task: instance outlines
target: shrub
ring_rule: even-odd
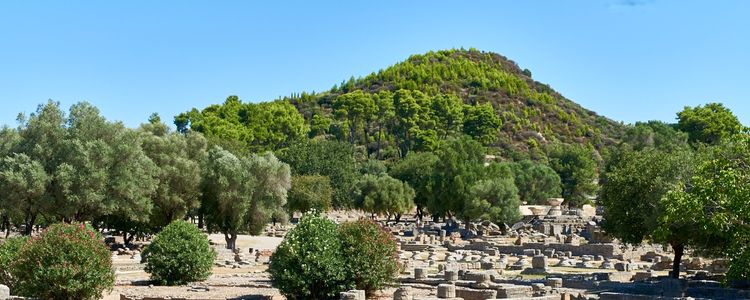
[[[11,272],[17,284],[16,293],[25,296],[36,297],[42,299],[69,300],[78,299],[100,299],[105,290],[110,290],[114,283],[114,274],[112,267],[110,252],[103,243],[100,235],[89,227],[83,224],[54,224],[38,237],[33,238],[19,250],[16,262],[11,265]]]
[[[7,239],[4,243],[0,244],[0,283],[9,287],[14,290],[16,281],[11,273],[11,264],[16,261],[18,257],[18,254],[22,247],[27,243],[28,239],[27,237],[15,237]]]
[[[165,285],[178,285],[207,279],[211,274],[211,270],[216,253],[210,245],[206,236],[194,225],[185,221],[179,220],[171,223],[155,236],[151,244],[147,246],[142,255],[142,261],[146,264],[145,271],[151,274],[151,279]]]
[[[305,214],[297,226],[288,233],[273,255],[268,269],[274,287],[278,288],[282,294],[291,300],[302,299],[336,299],[340,292],[353,288],[351,281],[347,277],[345,262],[340,241],[338,237],[337,225],[330,220],[315,214]]]
[[[347,278],[353,280],[356,288],[370,292],[382,289],[386,284],[394,281],[400,267],[397,258],[397,245],[391,233],[387,232],[377,222],[362,219],[358,221],[345,223],[340,226],[339,230],[344,254],[349,274]]]

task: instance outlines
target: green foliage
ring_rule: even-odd
[[[434,117],[439,137],[444,138],[460,133],[463,125],[464,114],[463,110],[464,108],[463,101],[455,95],[451,94],[445,95],[439,94],[432,98],[431,111]],[[498,128],[501,124],[497,124]],[[492,113],[497,118],[496,114]]]
[[[652,147],[663,150],[670,151],[688,147],[688,134],[677,130],[675,126],[658,121],[650,121],[646,122],[638,122],[634,125],[627,127],[623,138],[623,142],[628,144],[635,150],[640,150],[648,147]]]
[[[337,226],[334,222],[324,217],[312,214],[304,215],[298,225],[287,233],[285,238],[272,255],[268,270],[273,286],[278,289],[287,299],[337,299],[340,292],[345,291],[354,287],[353,278],[349,277],[350,268],[347,266],[342,245]]]
[[[151,198],[153,202],[153,209],[149,223],[158,228],[165,226],[175,220],[181,219],[188,213],[199,206],[201,193],[200,189],[201,175],[201,167],[206,157],[207,141],[200,134],[190,133],[185,134],[169,132],[169,128],[164,123],[149,123],[141,125],[142,150],[155,166],[149,173],[154,174],[157,180],[157,184]]]
[[[489,145],[496,141],[502,121],[489,103],[486,104],[473,106],[467,106],[465,109],[465,118],[463,128],[465,133],[485,145]]]
[[[155,236],[151,243],[146,248],[142,254],[142,260],[145,264],[145,271],[151,275],[151,279],[165,285],[178,285],[205,280],[210,276],[213,263],[216,253],[209,243],[208,238],[199,229],[189,222],[179,220],[171,223]]]
[[[358,221],[343,223],[339,228],[339,232],[348,273],[347,278],[352,281],[357,289],[365,290],[367,294],[383,289],[387,284],[395,282],[400,267],[398,260],[397,244],[391,233],[373,221],[363,219]]]
[[[404,158],[394,163],[388,173],[391,176],[406,183],[415,190],[415,196],[414,201],[421,217],[423,207],[426,208],[432,196],[432,178],[433,170],[438,159],[436,155],[431,152],[411,152]]]
[[[428,203],[428,209],[433,216],[451,216],[464,210],[464,204],[471,200],[470,188],[478,181],[484,178],[484,150],[480,143],[466,136],[458,139],[451,139],[439,147],[436,152],[437,160],[432,176],[432,188],[433,196]]]
[[[415,206],[413,201],[415,194],[414,190],[407,184],[386,174],[374,175],[366,174],[355,185],[353,191],[353,197],[357,207],[374,214],[386,215],[390,216],[395,215],[397,219],[403,214],[408,212]]]
[[[356,134],[359,130],[363,132],[363,144],[369,143],[369,129],[372,125],[373,117],[377,108],[373,99],[370,94],[366,94],[361,91],[354,91],[354,92],[341,95],[336,100],[333,107],[336,116],[346,122],[345,126],[349,129],[348,139],[351,144],[355,143]]]
[[[18,255],[21,249],[28,241],[28,237],[13,237],[5,240],[0,246],[0,284],[8,286],[11,290],[15,291],[17,280],[12,273],[12,266],[14,262],[18,260]]]
[[[291,188],[288,193],[287,209],[290,214],[294,212],[300,212],[304,213],[313,210],[320,212],[324,212],[330,210],[333,193],[333,189],[328,177],[317,175],[301,175],[297,176],[293,176],[291,180]]]
[[[188,129],[202,133],[211,140],[234,140],[253,151],[277,150],[288,146],[291,141],[306,137],[309,130],[304,118],[290,103],[282,101],[258,103],[242,103],[237,96],[229,96],[222,105],[212,105],[200,111],[196,109],[181,114],[174,118],[179,131],[184,132]]]
[[[13,214],[17,217],[25,220],[26,231],[25,234],[29,235],[31,228],[34,224],[34,221],[46,205],[43,197],[50,179],[43,167],[41,163],[33,160],[26,155],[17,153],[0,160],[0,190],[4,191],[0,199],[0,205],[8,210],[8,213]]]
[[[111,254],[102,241],[102,237],[90,228],[82,224],[54,224],[38,237],[31,239],[18,253],[16,262],[12,264],[12,275],[17,282],[16,294],[43,299],[67,300],[84,299],[100,299],[104,291],[111,289],[114,283],[114,273],[112,269]]]
[[[750,231],[747,226],[750,222],[750,205],[747,200],[750,196],[750,137],[746,135],[738,135],[724,140],[717,147],[702,148],[694,175],[691,180],[689,189],[678,189],[668,195],[659,222],[668,225],[656,233],[667,236],[674,226],[682,226],[686,230],[685,234],[691,246],[703,251],[730,258],[730,266],[727,276],[730,280],[747,280],[750,276],[750,250],[746,247],[750,241]]]
[[[334,190],[333,201],[333,207],[338,208],[347,208],[353,206],[349,197],[351,189],[358,176],[354,154],[354,149],[350,144],[334,141],[315,141],[305,140],[294,144],[287,149],[279,153],[280,159],[289,164],[294,175],[319,175],[328,177]]]
[[[594,150],[588,147],[580,145],[562,144],[551,147],[549,153],[550,166],[557,172],[560,177],[562,184],[562,195],[565,199],[567,204],[573,207],[577,207],[590,201],[589,198],[594,196],[597,191],[597,162],[594,157]]]
[[[275,217],[279,218],[287,213],[282,211],[287,199],[287,192],[291,186],[291,180],[289,166],[281,162],[271,152],[264,155],[253,155],[249,157],[238,157],[228,151],[216,147],[209,150],[202,187],[204,199],[204,209],[206,213],[209,227],[224,233],[228,248],[234,249],[237,234],[241,232],[260,233],[266,223]]]
[[[359,173],[363,175],[369,174],[372,175],[379,175],[387,173],[387,168],[385,164],[381,161],[374,159],[369,159],[359,164]]]
[[[584,143],[593,145],[598,149],[612,143],[621,133],[622,125],[595,114],[564,98],[547,85],[533,81],[530,77],[531,71],[520,69],[515,63],[500,55],[474,50],[454,49],[414,55],[404,61],[362,78],[352,78],[331,90],[323,93],[295,95],[284,99],[293,103],[310,124],[317,124],[322,116],[333,117],[341,124],[344,133],[336,137],[351,142],[348,114],[336,113],[343,105],[336,103],[341,100],[350,101],[349,95],[358,95],[357,99],[374,98],[379,112],[368,133],[356,125],[354,141],[376,152],[389,147],[398,147],[402,157],[414,150],[421,151],[433,149],[437,137],[441,139],[460,134],[467,117],[466,113],[457,113],[465,102],[470,108],[478,103],[489,103],[493,109],[487,110],[497,116],[502,115],[502,130],[498,133],[496,128],[480,125],[489,118],[474,116],[470,123],[481,128],[486,127],[486,132],[467,131],[487,145],[493,144],[502,153],[516,153],[529,151],[528,142],[537,139],[528,133],[541,133],[546,140],[568,143]],[[393,101],[382,101],[383,107],[377,101],[387,98],[374,95],[386,95],[394,92]],[[377,145],[366,145],[369,136],[377,135]],[[350,110],[356,115],[360,108]],[[494,144],[495,138],[504,142]]]
[[[695,143],[718,144],[723,140],[731,136],[742,132],[743,127],[737,118],[730,110],[719,103],[710,103],[703,106],[690,107],[686,106],[681,112],[677,113],[678,119],[677,127],[688,134],[690,143]]]
[[[291,187],[291,173],[289,165],[279,160],[273,153],[268,152],[262,155],[252,155],[246,159],[247,163],[246,167],[254,178],[256,185],[252,194],[252,203],[250,207],[250,218],[249,231],[254,234],[259,234],[267,222],[280,222],[285,223],[287,220],[287,215],[283,208],[286,205],[288,192]]]
[[[521,202],[525,202],[529,204],[546,204],[546,199],[561,196],[561,180],[558,174],[551,168],[545,165],[533,162],[529,160],[523,160],[510,165],[513,170],[515,184],[518,189],[519,199]]]
[[[395,120],[394,125],[391,130],[402,157],[406,156],[410,150],[430,150],[434,148],[437,142],[437,131],[435,130],[434,121],[430,117],[430,110],[431,98],[427,95],[419,91],[399,90],[394,95],[393,100],[395,112]]]
[[[20,181],[14,180],[15,189],[25,191],[26,196],[17,193],[7,200],[21,201],[8,213],[12,219],[33,225],[38,215],[43,215],[50,220],[81,220],[117,219],[121,222],[109,222],[110,225],[148,221],[152,206],[150,198],[155,189],[157,182],[153,175],[154,163],[142,152],[140,136],[135,131],[125,128],[121,123],[108,121],[101,116],[97,108],[85,102],[72,105],[67,116],[60,108],[59,103],[48,102],[27,118],[22,116],[13,147],[6,150],[14,153],[14,157],[5,157],[7,175],[16,172],[34,172],[36,184],[19,189]]]
[[[650,148],[639,151],[635,151],[625,148],[618,153],[619,158],[609,166],[600,193],[598,204],[604,206],[606,222],[604,226],[608,233],[628,243],[639,243],[645,239],[656,240],[653,234],[660,225],[658,220],[663,212],[662,206],[664,197],[671,191],[679,189],[691,177],[692,154],[688,151],[683,151],[672,153]],[[657,242],[670,242],[664,239]]]
[[[469,188],[470,197],[464,205],[464,209],[461,214],[464,219],[471,220],[489,220],[496,223],[514,223],[521,219],[519,207],[520,203],[518,195],[518,189],[515,185],[512,177],[503,178],[485,179],[477,182]]]

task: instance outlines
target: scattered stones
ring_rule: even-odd
[[[351,290],[349,291],[340,293],[340,300],[366,300],[365,290]]]
[[[394,292],[393,296],[393,300],[413,300],[413,296],[412,293],[411,288],[407,287],[400,287]],[[440,288],[438,288],[439,292]]]
[[[619,263],[615,263],[614,266],[615,270],[622,272],[627,272],[631,271],[631,264],[626,262],[617,262]]]

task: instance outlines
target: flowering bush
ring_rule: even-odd
[[[358,221],[345,223],[340,226],[339,230],[348,272],[347,278],[353,280],[356,288],[370,292],[382,289],[388,283],[393,282],[400,268],[397,258],[397,244],[391,233],[387,231],[374,221],[362,219]]]
[[[142,255],[142,259],[146,264],[145,271],[151,274],[152,279],[166,285],[178,285],[207,279],[210,275],[213,262],[217,254],[210,245],[207,237],[194,225],[185,221],[179,220],[173,222],[164,228],[153,240],[151,244],[147,246]]]
[[[305,214],[297,226],[289,232],[272,256],[268,271],[269,271],[273,285],[288,299],[292,300],[301,299],[337,299],[339,293],[355,287],[348,278],[340,240],[338,238],[337,225],[330,220],[315,214]]]
[[[78,299],[100,299],[104,291],[112,288],[115,279],[111,260],[110,252],[103,243],[100,235],[89,227],[83,224],[54,224],[39,236],[31,239],[18,252],[17,259],[11,266],[11,273],[16,283],[16,293],[25,296],[35,297],[41,299],[69,300]]]
[[[12,289],[15,289],[15,280],[11,273],[11,264],[16,261],[20,250],[29,239],[25,237],[15,237],[7,239],[4,243],[0,244],[0,284],[6,285]]]
[[[396,243],[392,236],[378,224],[372,221],[365,220],[337,225],[332,221],[316,214],[305,214],[298,226],[291,230],[272,256],[269,271],[273,285],[288,299],[336,299],[340,292],[355,288],[370,292],[381,289],[389,282],[393,282],[398,271]]]

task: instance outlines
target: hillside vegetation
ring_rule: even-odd
[[[362,78],[352,78],[322,93],[303,93],[260,104],[244,103],[232,96],[223,104],[213,105],[201,110],[195,109],[177,116],[175,122],[180,130],[191,129],[222,140],[233,139],[253,150],[277,150],[285,147],[305,133],[312,138],[318,137],[333,138],[364,147],[370,155],[383,159],[404,157],[409,151],[432,151],[438,141],[453,135],[468,134],[488,147],[488,153],[518,159],[523,158],[542,159],[546,157],[545,145],[561,142],[589,145],[597,149],[613,144],[618,140],[625,126],[596,114],[565,98],[547,85],[532,80],[530,71],[520,69],[517,64],[498,54],[470,49],[440,51],[411,56],[406,60]],[[273,136],[281,127],[286,128],[285,137]],[[302,119],[288,109],[292,106],[302,115]],[[264,145],[266,149],[259,149],[259,145]]]

